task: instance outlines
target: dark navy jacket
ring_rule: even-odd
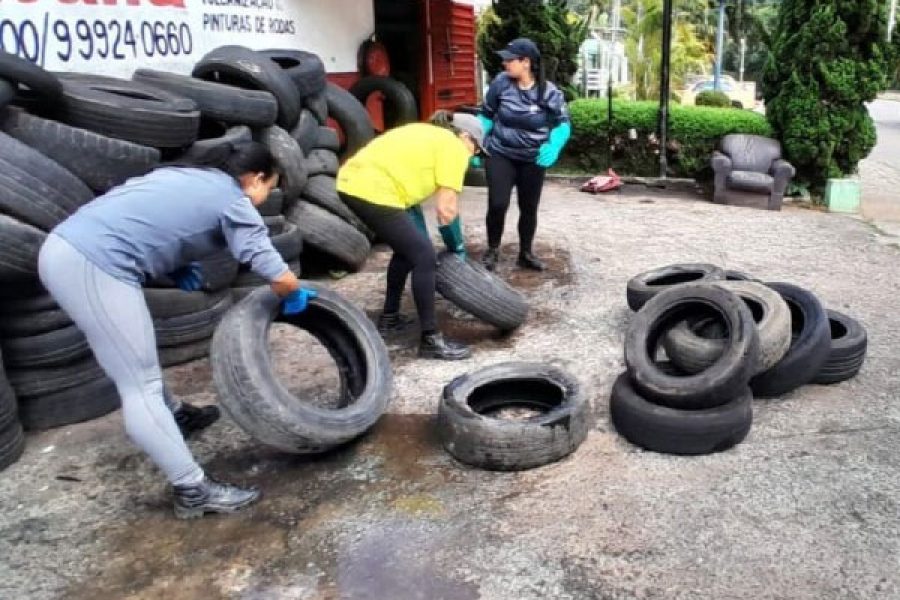
[[[520,89],[515,80],[510,79],[506,73],[501,73],[492,82],[486,94],[482,111],[484,116],[494,121],[494,126],[486,141],[486,148],[488,152],[514,160],[533,162],[537,159],[539,147],[549,139],[549,131],[561,123],[569,121],[568,109],[561,91],[551,81],[545,84],[544,102],[538,103],[538,84],[527,90]]]

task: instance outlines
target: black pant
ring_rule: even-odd
[[[488,209],[486,221],[489,248],[499,248],[504,227],[505,217],[510,204],[512,188],[516,186],[520,215],[518,225],[520,252],[531,252],[537,224],[537,214],[545,173],[545,169],[532,162],[516,161],[497,155],[492,155],[486,159],[485,165],[488,188]]]
[[[436,255],[431,241],[415,224],[411,216],[401,209],[377,205],[351,195],[341,194],[343,200],[377,236],[381,240],[388,244],[394,252],[387,269],[387,287],[383,311],[387,313],[399,312],[403,293],[408,275],[412,270],[412,289],[422,332],[431,332],[436,330],[435,304],[435,281]]]

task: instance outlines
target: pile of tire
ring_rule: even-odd
[[[115,409],[119,402],[114,387],[95,363],[83,335],[37,282],[37,253],[48,232],[82,205],[133,176],[143,175],[163,161],[175,161],[206,145],[255,138],[270,147],[284,175],[278,189],[262,208],[275,246],[299,276],[302,243],[318,251],[315,259],[358,270],[370,251],[368,231],[342,203],[335,190],[334,176],[339,162],[375,135],[365,109],[352,94],[326,81],[323,62],[313,54],[291,50],[252,51],[238,46],[223,46],[208,53],[195,66],[191,77],[139,68],[130,80],[75,73],[49,73],[22,58],[0,51],[0,339],[7,375],[18,399],[18,417],[28,430],[50,427],[90,419]],[[145,291],[164,367],[206,356],[216,324],[234,301],[262,282],[225,252],[201,261],[204,278],[202,291],[184,292],[165,279],[149,282]]]
[[[627,440],[649,450],[677,454],[704,454],[728,449],[745,439],[752,425],[752,399],[779,398],[808,383],[832,384],[855,377],[864,362],[868,337],[861,323],[837,311],[825,310],[814,293],[789,283],[764,283],[744,273],[724,270],[711,264],[676,264],[640,273],[627,283],[627,302],[637,312],[627,332],[625,343],[626,372],[618,376],[611,393],[610,409],[613,425]]]

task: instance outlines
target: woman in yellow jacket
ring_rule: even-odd
[[[379,331],[387,333],[407,325],[399,310],[407,278],[412,272],[412,288],[421,330],[420,357],[448,360],[464,359],[472,354],[466,345],[444,338],[437,327],[434,304],[436,256],[430,239],[417,225],[407,210],[420,204],[430,197],[435,198],[439,228],[448,246],[461,254],[465,253],[458,217],[458,195],[462,190],[465,173],[472,157],[483,152],[484,133],[480,121],[473,115],[457,113],[446,119],[432,119],[435,124],[415,123],[392,129],[369,143],[343,165],[337,176],[337,188],[343,200],[394,252],[387,271],[387,287],[383,311],[378,322]]]

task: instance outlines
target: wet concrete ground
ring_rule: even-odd
[[[798,210],[774,214],[636,192],[596,198],[551,185],[542,208],[538,250],[553,267],[544,275],[515,270],[515,214],[510,215],[501,275],[527,294],[533,309],[527,325],[505,337],[439,300],[440,320],[450,333],[474,345],[474,358],[456,364],[415,360],[416,330],[389,342],[396,384],[390,410],[365,437],[322,456],[288,456],[261,446],[224,418],[190,445],[212,475],[261,486],[265,495],[258,505],[239,515],[183,523],[172,518],[169,494],[157,471],[125,438],[118,413],[87,423],[29,436],[25,457],[0,475],[0,598],[452,599],[639,598],[900,598],[900,459],[895,448],[900,426],[900,381],[899,250],[880,242],[877,232],[852,219]],[[623,300],[626,278],[647,268],[677,261],[705,261],[811,287],[827,305],[858,317],[870,330],[870,356],[857,379],[832,387],[808,386],[781,399],[755,403],[754,427],[745,443],[723,454],[686,459],[643,452],[621,439],[609,424],[607,400],[611,383],[622,367],[622,341],[630,315]],[[438,445],[433,417],[442,385],[463,372],[510,358],[548,361],[570,370],[585,386],[594,411],[592,431],[579,451],[559,463],[523,473],[489,473],[455,463]],[[270,343],[279,375],[291,389],[326,404],[335,400],[336,370],[325,352],[306,335],[279,325]],[[377,252],[363,272],[332,284],[373,316],[379,311],[387,253]],[[177,394],[198,405],[216,401],[207,360],[169,370],[166,375]],[[463,215],[473,255],[483,235],[484,192],[469,190]]]

